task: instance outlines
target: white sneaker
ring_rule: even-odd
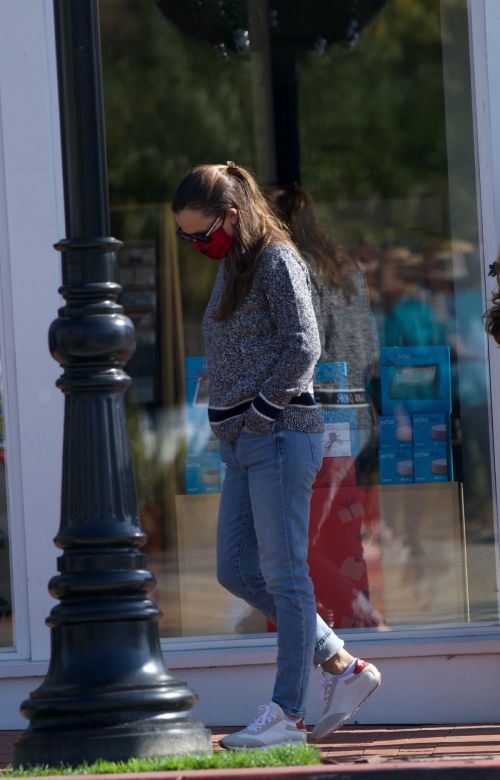
[[[381,674],[374,665],[360,659],[356,659],[356,664],[353,672],[344,677],[323,672],[324,681],[322,689],[324,707],[322,717],[311,733],[312,739],[319,739],[326,736],[336,730],[352,717],[352,716],[366,700],[378,687],[381,681]]]
[[[227,735],[220,740],[220,744],[225,748],[232,750],[248,749],[249,750],[293,743],[306,743],[307,735],[303,719],[296,721],[287,718],[281,707],[273,701],[268,704],[259,706],[259,716],[245,728],[235,733]]]

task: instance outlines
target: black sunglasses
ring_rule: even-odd
[[[185,233],[179,226],[176,231],[176,235],[181,239],[188,242],[194,242],[196,241],[209,244],[211,235],[219,221],[222,220],[221,225],[224,221],[225,217],[225,212],[217,217],[216,218],[212,225],[204,232]]]

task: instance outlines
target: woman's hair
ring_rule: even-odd
[[[236,239],[226,259],[226,275],[224,288],[219,306],[214,316],[216,320],[225,320],[238,309],[251,288],[258,260],[263,250],[273,241],[285,242],[293,246],[288,230],[275,214],[249,171],[241,166],[229,162],[225,165],[206,164],[195,167],[184,176],[175,193],[172,204],[173,213],[178,213],[185,209],[198,209],[208,216],[217,217],[232,207],[239,213],[234,228]]]
[[[296,184],[285,189],[276,191],[271,196],[279,217],[288,225],[292,238],[302,256],[307,260],[316,271],[326,286],[332,289],[339,289],[348,300],[355,291],[353,276],[356,266],[353,260],[336,245],[321,223],[317,207],[311,195]]]

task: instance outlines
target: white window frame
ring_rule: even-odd
[[[499,256],[500,250],[500,48],[498,44],[500,32],[500,4],[494,0],[483,0],[480,4],[475,0],[469,0],[472,38],[475,55],[473,63],[476,88],[476,117],[478,160],[478,190],[480,194],[483,237],[484,272],[486,281],[486,298],[488,305],[496,285],[495,279],[488,277],[489,264]],[[490,385],[491,397],[490,403],[493,441],[492,461],[496,477],[496,508],[500,507],[500,408],[491,400],[500,398],[500,351],[494,340],[489,338]],[[500,560],[500,530],[497,517],[496,538],[497,560]]]
[[[64,236],[64,220],[53,12],[52,1],[2,0],[2,22],[0,33],[0,256],[2,329],[0,348],[4,376],[8,515],[9,520],[15,645],[15,652],[0,652],[0,667],[16,669],[10,662],[46,660],[50,652],[50,635],[44,621],[55,602],[48,595],[47,582],[56,572],[56,550],[52,540],[59,525],[60,507],[63,399],[54,382],[61,372],[48,353],[47,332],[60,304],[57,292],[61,282],[60,257],[51,245]]]

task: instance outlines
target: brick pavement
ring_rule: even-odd
[[[369,763],[408,760],[417,761],[451,757],[462,760],[469,758],[484,759],[495,758],[500,759],[500,725],[474,725],[368,726],[344,727],[330,737],[315,743],[320,747],[324,761],[330,763]],[[228,730],[218,733],[213,729],[214,747],[218,750],[217,739]]]
[[[318,742],[326,766],[350,769],[355,765],[361,770],[369,768],[399,766],[402,761],[409,767],[426,767],[445,763],[471,766],[471,762],[489,762],[496,777],[500,778],[500,725],[433,725],[411,726],[362,726],[344,727],[331,738]],[[19,732],[11,731],[0,731],[0,768],[5,768],[11,761],[13,745]],[[213,729],[214,749],[219,749],[218,740],[221,735],[235,729]]]

